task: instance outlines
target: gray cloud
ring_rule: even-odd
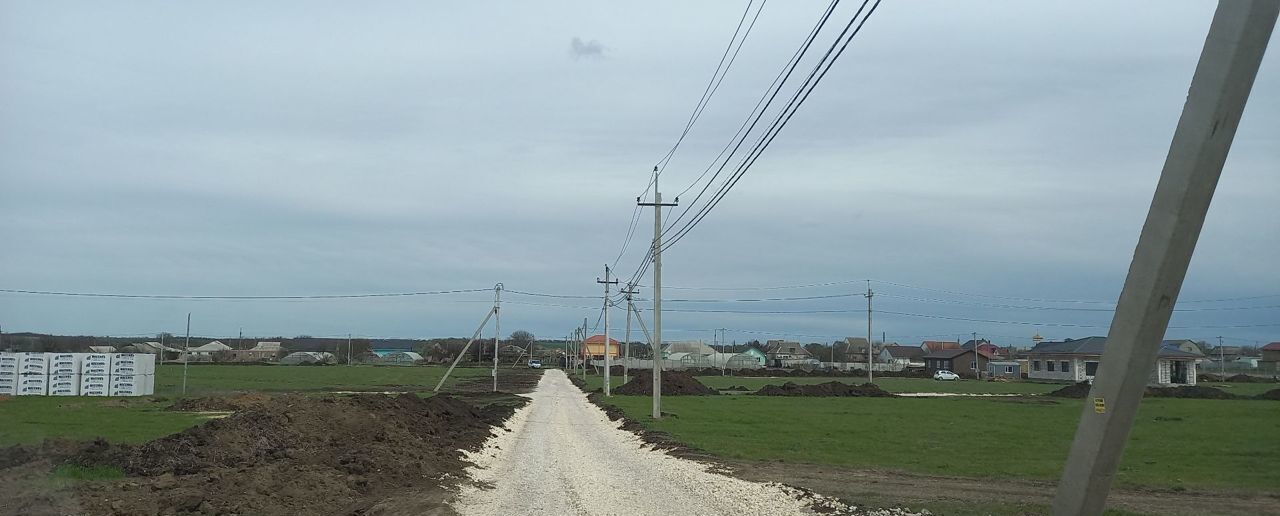
[[[601,58],[604,54],[605,48],[599,41],[593,40],[585,41],[576,36],[571,39],[570,46],[570,54],[575,60],[586,58]]]

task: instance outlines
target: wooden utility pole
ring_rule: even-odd
[[[1058,516],[1101,514],[1181,287],[1212,198],[1280,8],[1280,0],[1233,0],[1219,2],[1194,75],[1115,311],[1106,346],[1081,417],[1051,510]]]

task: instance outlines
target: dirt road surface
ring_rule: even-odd
[[[558,370],[548,370],[530,395],[532,402],[515,413],[505,426],[506,430],[490,440],[482,450],[467,457],[477,465],[468,471],[475,484],[463,487],[453,508],[463,515],[549,514],[636,515],[706,514],[759,515],[812,514],[810,503],[799,491],[781,485],[746,481],[707,471],[709,466],[649,449],[635,434],[620,429]]]

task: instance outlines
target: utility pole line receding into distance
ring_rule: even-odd
[[[187,317],[186,330],[186,335],[184,347],[183,362],[184,367],[183,370],[182,393],[185,395],[187,391],[187,385],[188,367],[190,352],[190,329],[191,313],[189,312]]]
[[[655,221],[652,253],[654,282],[654,325],[653,340],[651,344],[653,353],[653,376],[652,415],[653,419],[661,419],[661,372],[662,366],[661,349],[662,345],[661,322],[662,313],[661,306],[661,264],[662,242],[662,206],[678,206],[678,196],[675,203],[662,203],[661,194],[658,187],[658,167],[655,165],[653,179],[654,203],[643,203],[639,197],[636,203],[640,206],[654,206]]]
[[[623,369],[624,373],[624,383],[630,380],[629,373],[629,349],[632,311],[634,310],[633,297],[637,292],[633,283],[628,283],[624,290],[622,290],[626,297],[627,304],[626,315],[627,316],[624,337],[623,351],[624,355]]]
[[[492,388],[493,392],[498,392],[498,379],[497,379],[499,364],[499,341],[501,332],[500,325],[500,300],[503,287],[503,283],[499,283],[494,286],[495,296],[493,309],[493,313],[495,321],[494,350],[491,373],[492,377]]]
[[[616,279],[610,280],[611,273],[609,265],[605,263],[605,272],[604,281],[597,278],[596,282],[604,285],[604,291],[603,300],[604,304],[602,317],[604,326],[603,340],[604,348],[604,359],[603,392],[605,396],[611,396],[611,347],[609,325],[610,286],[619,283]]]

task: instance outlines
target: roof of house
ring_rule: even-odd
[[[115,347],[111,346],[89,346],[89,351],[95,353],[112,353],[116,351]]]
[[[259,341],[252,350],[259,351],[279,351],[281,348],[281,342],[265,341]]]
[[[888,346],[882,349],[895,358],[918,358],[924,356],[925,354],[924,350],[920,347],[908,346]]]
[[[218,341],[213,341],[203,345],[191,348],[189,348],[193,351],[207,352],[214,351],[222,351],[231,350],[232,348]]]
[[[1101,356],[1106,344],[1106,337],[1092,336],[1080,339],[1052,342],[1042,342],[1027,353],[1031,354],[1080,355]],[[1173,346],[1161,346],[1157,356],[1165,358],[1197,358],[1202,355],[1182,351]]]
[[[959,343],[955,341],[923,341],[921,347],[931,352],[946,349],[959,349]]]
[[[1261,350],[1266,351],[1280,351],[1280,342],[1272,342],[1262,347]]]
[[[952,359],[971,352],[974,350],[968,349],[943,349],[926,354],[921,358],[946,359]],[[987,352],[980,350],[977,352],[983,357],[989,360],[994,358],[994,356]]]
[[[604,341],[604,335],[594,335],[589,337],[584,341],[588,345],[603,345]],[[610,338],[609,341],[611,345],[620,345],[620,343],[617,339]]]
[[[771,343],[767,353],[773,354],[776,353],[790,353],[810,355],[809,351],[804,346],[798,342],[776,341],[770,341]]]

